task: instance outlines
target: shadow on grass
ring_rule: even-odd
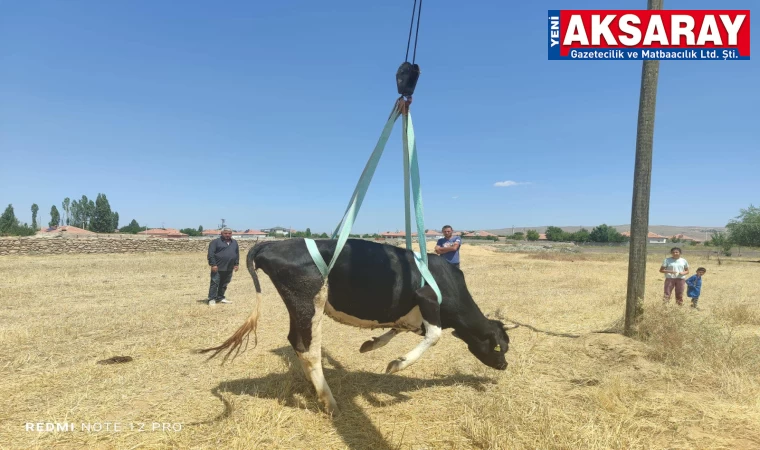
[[[495,383],[492,379],[464,374],[458,374],[437,378],[417,378],[360,371],[348,371],[323,348],[323,371],[341,412],[332,421],[336,430],[348,447],[354,449],[394,449],[357,401],[361,398],[374,407],[390,406],[411,400],[409,393],[428,387],[462,385],[484,393],[487,385]],[[259,398],[275,399],[289,407],[322,412],[311,382],[307,380],[291,347],[285,346],[271,351],[287,362],[289,369],[287,373],[276,373],[257,378],[239,379],[221,383],[211,391],[223,403],[224,411],[213,419],[202,423],[208,424],[227,419],[233,412],[232,404],[222,394],[249,395]],[[397,439],[400,443],[402,435]]]

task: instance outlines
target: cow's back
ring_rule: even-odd
[[[399,247],[358,239],[349,239],[329,275],[327,313],[337,320],[351,325],[368,327],[387,326],[410,314],[417,305],[413,294],[421,285],[422,278],[410,251]],[[293,289],[316,295],[321,285],[321,276],[302,238],[274,242],[266,242],[259,251],[255,251],[256,265],[271,277],[275,276],[281,284],[293,284]],[[452,288],[450,271],[456,269],[437,255],[430,255],[429,267],[445,297],[457,290]],[[325,262],[329,264],[336,246],[337,241],[328,239],[321,240],[317,239],[316,244]]]
[[[392,323],[409,313],[416,305],[413,292],[420,286],[421,277],[413,261],[405,250],[393,246],[356,239],[348,240],[329,276],[328,303],[337,311],[359,319],[381,323]],[[331,246],[331,256],[335,246],[334,242],[326,241],[320,245]]]

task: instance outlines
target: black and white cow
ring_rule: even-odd
[[[466,343],[470,352],[487,366],[500,370],[508,368],[505,356],[509,343],[506,326],[500,321],[487,318],[478,307],[468,291],[463,272],[438,255],[430,254],[428,266],[442,294],[442,304],[438,304],[435,292],[428,284],[420,288],[422,276],[416,265],[411,251],[393,246],[362,240],[348,239],[325,284],[302,239],[260,242],[248,251],[247,266],[253,279],[257,295],[256,305],[250,317],[229,339],[219,346],[202,350],[202,353],[214,351],[209,360],[227,348],[225,359],[242,344],[243,339],[253,330],[255,336],[261,300],[261,290],[256,270],[261,269],[268,275],[284,302],[291,318],[288,338],[327,412],[335,412],[337,406],[323,374],[321,361],[322,319],[324,314],[341,323],[364,328],[391,328],[388,332],[363,343],[360,349],[362,353],[381,348],[401,332],[410,331],[425,337],[411,352],[388,363],[386,373],[393,373],[404,369],[417,362],[426,350],[437,343],[443,329],[453,328],[455,336]],[[336,240],[315,240],[324,261],[330,261],[336,246]]]

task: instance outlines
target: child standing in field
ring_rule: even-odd
[[[706,274],[706,269],[702,267],[699,267],[696,272],[696,274],[686,280],[687,290],[687,295],[691,300],[693,308],[697,308],[700,295],[701,294],[702,278]]]
[[[689,272],[689,268],[688,263],[685,259],[681,257],[681,249],[676,247],[671,249],[671,257],[666,258],[663,262],[659,272],[665,274],[664,293],[663,302],[669,302],[673,289],[675,289],[676,297],[676,302],[679,306],[683,306],[683,296],[685,288],[685,279]]]

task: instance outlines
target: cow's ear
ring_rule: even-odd
[[[501,352],[501,346],[500,346],[496,337],[495,333],[492,333],[489,337],[489,344],[491,351],[496,352]]]

